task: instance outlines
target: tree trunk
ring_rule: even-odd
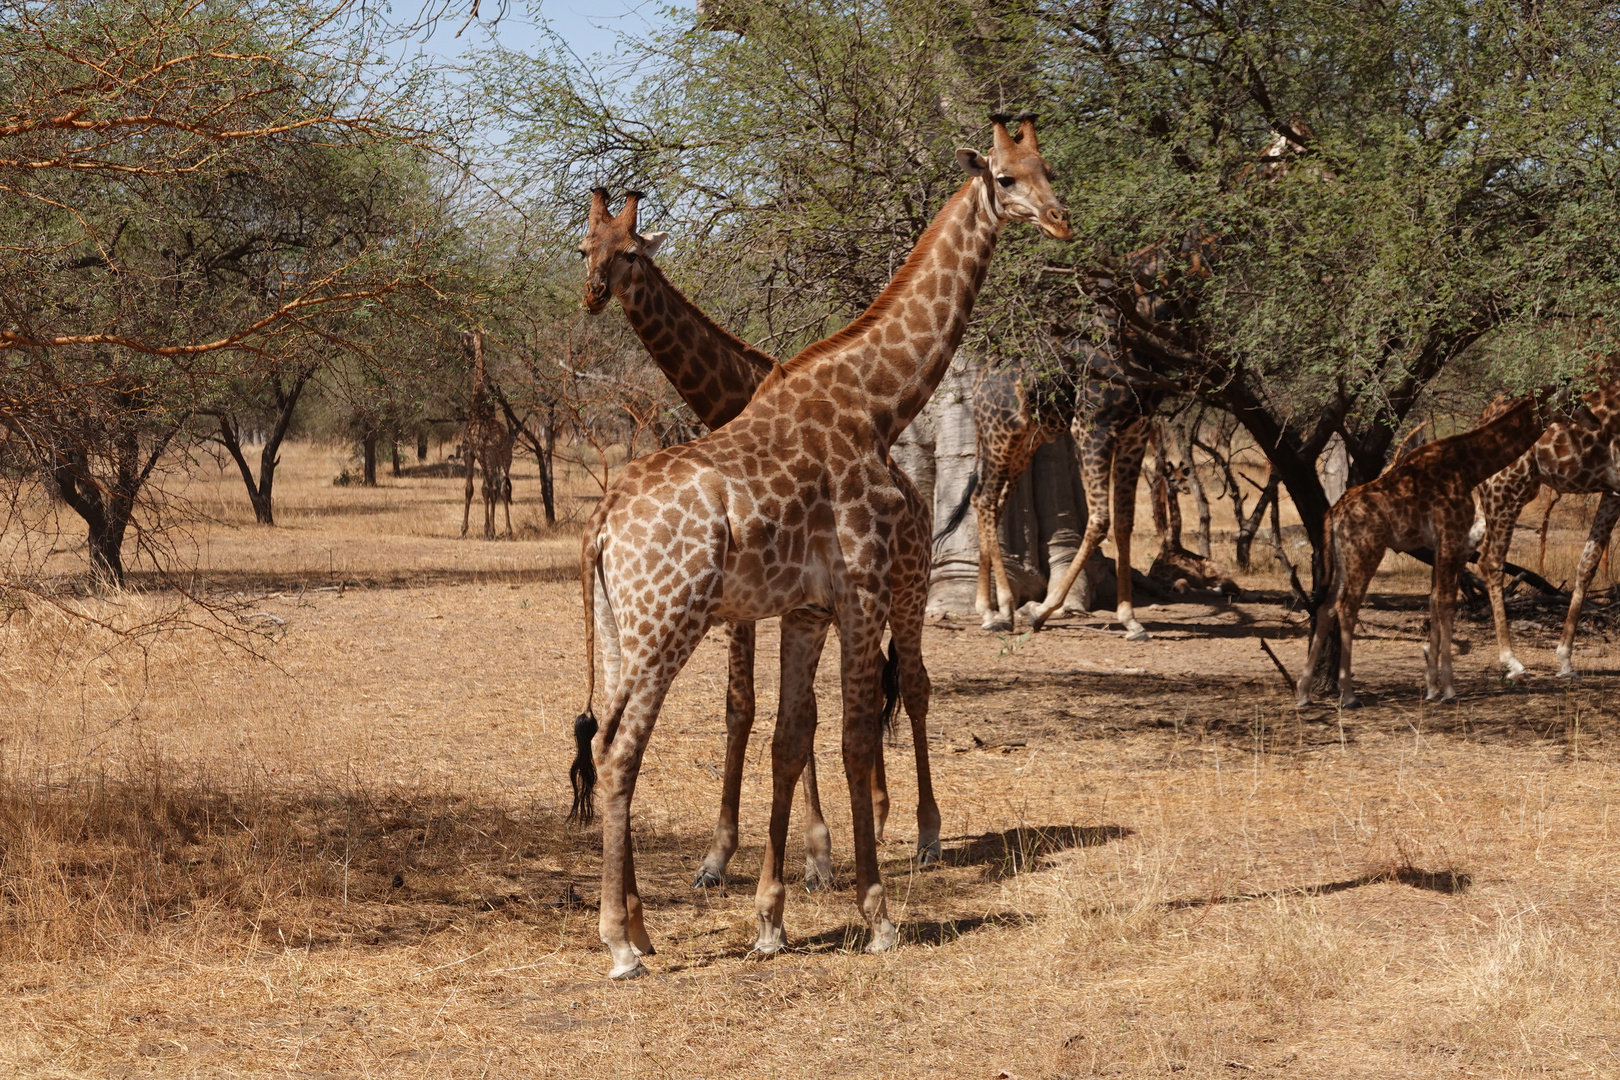
[[[1043,604],[1054,602],[1054,593],[1079,549],[1087,523],[1087,509],[1079,479],[1077,451],[1071,434],[1065,431],[1059,438],[1037,450],[1031,469],[1040,541],[1044,553],[1047,572],[1047,591]],[[1092,599],[1089,579],[1082,573],[1070,592],[1073,607],[1089,611]]]
[[[142,450],[138,434],[127,432],[114,435],[108,447],[113,475],[99,482],[91,472],[88,455],[81,449],[58,448],[53,452],[52,469],[54,480],[64,501],[86,522],[90,575],[98,584],[120,586],[126,581],[121,551],[137,498],[174,433],[178,430],[183,418],[157,437],[148,452]]]
[[[416,459],[418,464],[424,463],[428,455],[428,438],[426,425],[418,428],[416,435]]]
[[[975,467],[975,432],[972,414],[972,389],[978,366],[965,349],[958,352],[926,410],[933,433],[935,447],[934,520],[937,531],[962,501]],[[935,546],[928,611],[932,614],[968,615],[973,613],[978,571],[978,531],[975,516],[970,510],[960,526]]]
[[[378,436],[376,432],[368,429],[363,435],[363,485],[369,487],[375,487],[377,483],[376,467],[377,463],[377,448]],[[471,468],[471,454],[468,453],[468,467]]]
[[[1349,485],[1350,465],[1348,450],[1343,439],[1338,433],[1334,433],[1319,458],[1319,471],[1324,492],[1330,505],[1337,502]]]
[[[1197,547],[1199,555],[1206,558],[1211,557],[1212,543],[1211,509],[1192,450],[1193,441],[1202,418],[1202,412],[1189,423],[1187,431],[1183,431],[1180,425],[1167,425],[1167,430],[1174,442],[1174,451],[1178,458],[1187,464],[1189,485],[1198,517]]]
[[[391,461],[391,475],[395,478],[403,477],[403,460],[399,442],[397,437],[391,437],[390,441]]]
[[[219,425],[218,440],[227,450],[235,461],[243,478],[258,525],[274,526],[273,509],[273,487],[275,472],[279,463],[279,449],[287,434],[302,392],[315,370],[314,364],[295,371],[291,385],[283,389],[278,375],[272,385],[277,407],[276,420],[261,450],[259,476],[256,482],[244,455],[236,425],[227,413],[218,413]]]

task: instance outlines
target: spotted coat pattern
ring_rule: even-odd
[[[1342,707],[1357,707],[1351,676],[1352,635],[1371,578],[1387,550],[1406,551],[1427,547],[1434,552],[1430,609],[1430,638],[1426,653],[1426,695],[1429,700],[1452,700],[1451,630],[1459,579],[1471,547],[1468,536],[1474,519],[1472,492],[1478,484],[1521,457],[1547,426],[1544,412],[1535,399],[1525,398],[1471,431],[1417,447],[1373,481],[1349,489],[1329,511],[1324,523],[1329,590],[1320,610],[1306,666],[1297,686],[1299,705],[1308,705],[1313,672],[1336,622],[1342,650],[1338,679]]]
[[[958,346],[1005,220],[1029,220],[1060,240],[1071,235],[1028,118],[1015,139],[998,117],[989,160],[970,150],[957,154],[972,178],[941,210],[893,281],[857,321],[772,371],[734,421],[700,439],[641,458],[625,467],[586,526],[581,558],[590,663],[587,703],[593,698],[596,643],[602,643],[606,704],[589,754],[603,790],[603,869],[598,929],[613,955],[613,978],[644,974],[640,957],[651,952],[634,871],[628,811],[641,759],[667,689],[713,621],[782,617],[784,682],[802,677],[829,625],[837,625],[841,641],[844,767],[851,803],[858,904],[871,931],[870,951],[886,950],[897,942],[879,873],[870,787],[879,734],[879,646],[892,601],[893,539],[906,502],[889,469],[889,447],[931,396]],[[791,797],[811,748],[814,717],[783,715],[774,735],[771,823],[756,898],[760,951],[784,948],[782,867]]]
[[[586,235],[579,250],[586,261],[585,308],[594,314],[602,311],[609,296],[617,299],[639,338],[680,395],[710,430],[720,429],[740,413],[778,361],[719,327],[669,281],[651,257],[664,240],[662,234],[641,235],[636,228],[640,193],[630,192],[619,215],[608,212],[605,190],[593,190]],[[938,858],[940,815],[933,795],[925,726],[931,688],[920,648],[931,561],[931,513],[911,479],[890,460],[889,471],[905,502],[892,543],[890,630],[898,663],[900,692],[911,723],[918,777],[918,858],[925,864]],[[719,816],[713,840],[694,878],[694,887],[719,886],[738,844],[738,811],[746,747],[755,720],[754,665],[755,628],[752,622],[730,623],[726,720],[727,736]],[[813,754],[807,759],[803,776],[805,799],[806,882],[813,887],[829,886],[832,880],[830,836],[821,810]],[[805,697],[779,696],[779,712],[814,713],[813,676],[820,648],[816,648],[809,673],[792,681]],[[881,839],[889,806],[880,742],[873,780],[875,836]]]
[[[1553,423],[1519,459],[1481,484],[1476,492],[1484,530],[1479,562],[1492,605],[1500,661],[1509,679],[1524,679],[1526,670],[1513,653],[1503,594],[1503,568],[1515,524],[1522,510],[1544,485],[1561,494],[1600,493],[1600,500],[1579,562],[1575,585],[1556,654],[1561,678],[1575,675],[1571,660],[1574,637],[1585,596],[1620,514],[1620,382],[1614,382],[1582,399],[1600,425],[1596,430],[1576,423]]]

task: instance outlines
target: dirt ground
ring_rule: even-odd
[[[1552,679],[1559,608],[1518,603],[1519,653],[1536,676],[1522,688],[1500,683],[1488,620],[1463,624],[1456,704],[1421,701],[1425,569],[1393,557],[1376,583],[1356,651],[1364,710],[1294,709],[1260,639],[1297,670],[1306,643],[1274,568],[1239,578],[1254,589],[1235,604],[1197,595],[1138,610],[1154,640],[1127,644],[1105,619],[1064,619],[1038,635],[988,636],[970,621],[931,624],[924,642],[934,688],[928,743],[944,820],[945,864],[918,871],[910,736],[888,747],[892,805],[882,868],[904,944],[880,957],[862,954],[837,745],[837,638],[822,663],[819,762],[840,880],[834,892],[789,894],[787,955],[750,958],[776,681],[774,623],[761,626],[760,717],[743,794],[743,842],[725,889],[689,887],[713,826],[723,741],[724,637],[713,632],[671,692],[646,758],[634,806],[638,866],[657,954],[649,979],[614,985],[594,929],[600,834],[566,828],[571,722],[581,703],[583,656],[573,524],[548,533],[521,504],[518,541],[459,540],[460,480],[392,479],[376,490],[331,487],[333,452],[292,447],[275,531],[248,525],[240,482],[211,468],[187,492],[210,522],[191,533],[202,592],[231,598],[259,656],[200,631],[157,636],[138,650],[36,604],[0,627],[0,982],[16,1021],[0,1027],[0,1063],[18,1076],[919,1077],[1243,1076],[1398,1077],[1620,1074],[1616,827],[1619,669],[1603,604],[1575,653],[1580,680]],[[1560,505],[1546,566],[1549,579],[1568,579],[1589,508]],[[165,599],[137,594],[81,601],[108,621],[132,621]],[[1537,565],[1530,512],[1512,558]],[[51,567],[66,574],[83,554],[68,539]]]

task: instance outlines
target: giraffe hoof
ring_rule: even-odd
[[[750,953],[766,957],[773,956],[785,950],[787,946],[784,929],[778,927],[772,927],[761,931],[760,935]]]
[[[988,620],[983,623],[981,628],[987,632],[998,633],[1010,633],[1014,628],[1011,620],[997,619]]]
[[[1134,642],[1151,640],[1151,634],[1142,627],[1139,626],[1129,629],[1125,635],[1125,640]]]
[[[1340,709],[1346,711],[1362,709],[1362,704],[1357,697],[1352,696],[1342,700],[1340,704]]]
[[[884,952],[892,948],[897,944],[899,939],[897,929],[887,919],[883,919],[879,925],[874,929],[872,939],[866,947],[865,952],[873,954]]]
[[[723,884],[722,878],[712,871],[706,868],[701,868],[693,880],[692,889],[699,889],[720,888]]]
[[[933,840],[919,841],[917,856],[917,863],[919,867],[924,867],[941,862],[942,852],[941,846],[936,836]]]
[[[624,969],[616,968],[611,971],[609,977],[615,981],[628,981],[648,975],[650,971],[638,960]]]
[[[1573,680],[1579,678],[1579,674],[1572,668],[1560,670],[1555,677],[1562,679],[1568,679]]]
[[[807,892],[815,892],[833,889],[834,884],[833,874],[830,865],[823,866],[812,860],[807,859],[806,863],[804,885]]]

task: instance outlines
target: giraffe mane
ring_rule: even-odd
[[[888,284],[863,313],[842,329],[827,337],[806,347],[783,365],[784,369],[797,369],[821,357],[838,350],[868,333],[896,303],[918,272],[918,268],[942,232],[950,210],[961,201],[972,197],[974,185],[980,182],[976,177],[963,184],[936,216],[921,236],[912,252]]]

